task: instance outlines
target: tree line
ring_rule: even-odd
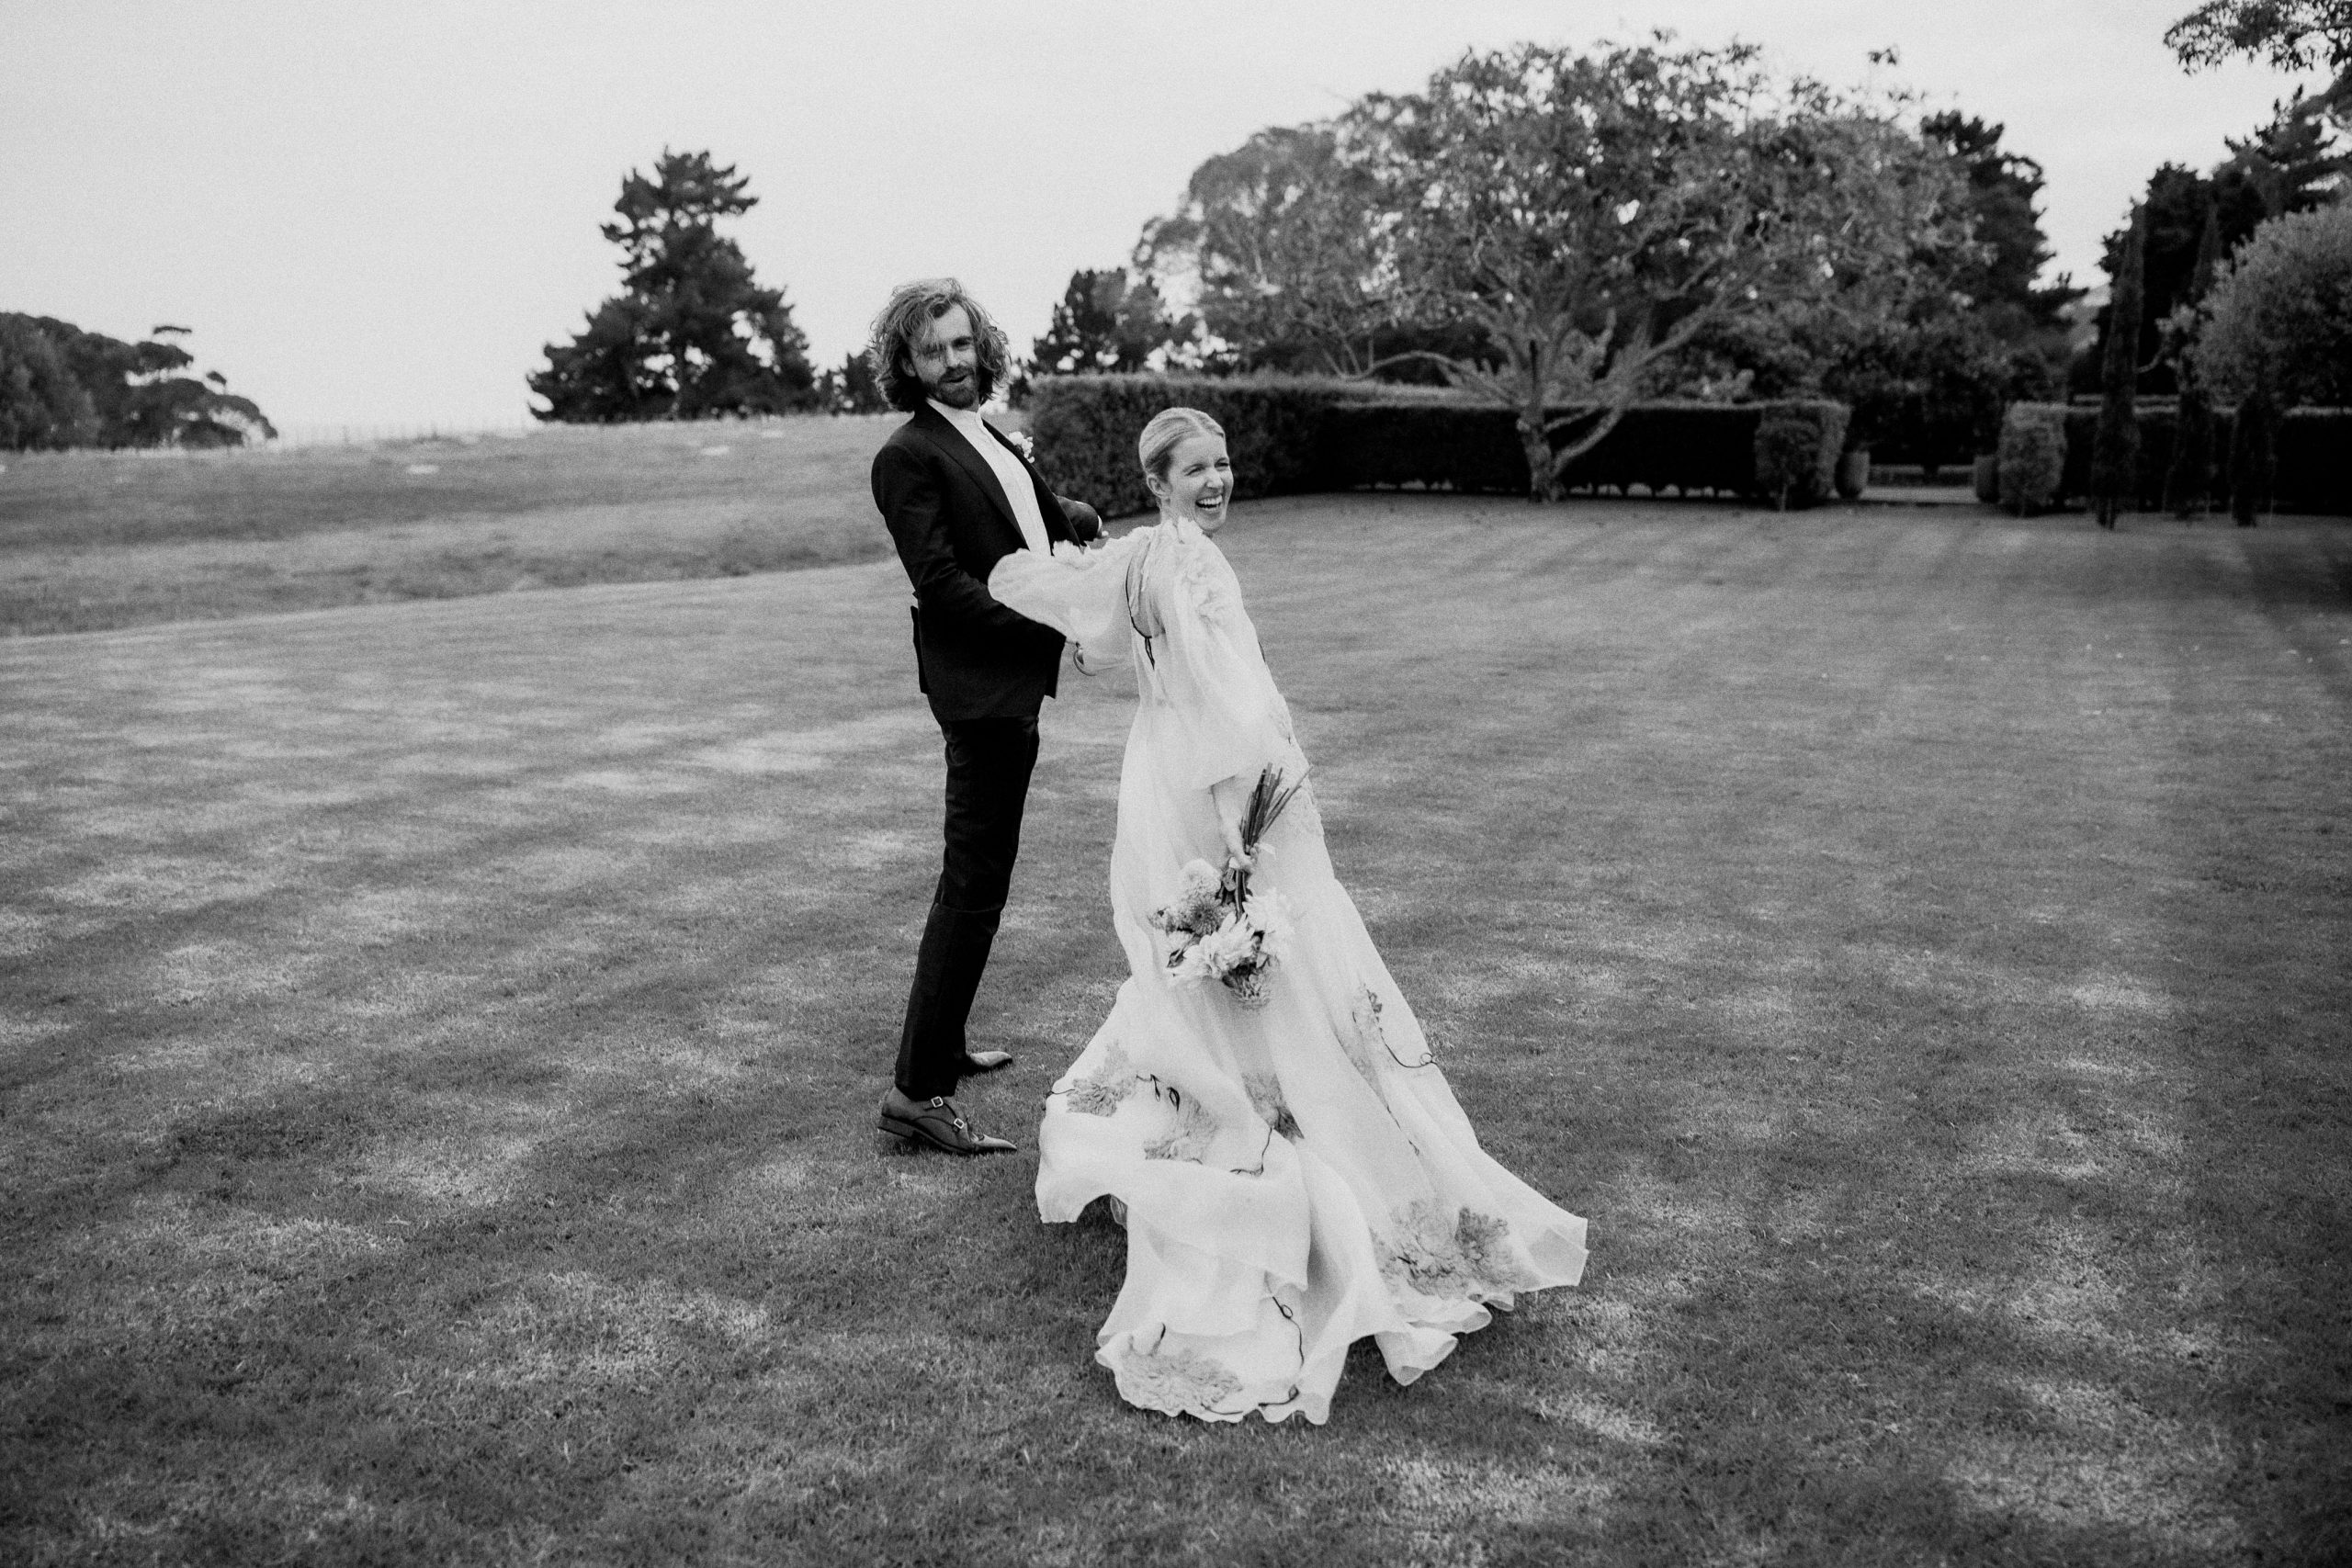
[[[1511,409],[1544,493],[1640,399],[1833,398],[1853,408],[1850,443],[1933,468],[1990,448],[2006,405],[2098,388],[2114,301],[2082,344],[2074,283],[2040,281],[2051,254],[2039,212],[2043,170],[1980,117],[1767,75],[1752,46],[1683,47],[1664,36],[1587,52],[1532,46],[1466,53],[1413,93],[1368,95],[1329,120],[1265,130],[1197,167],[1175,209],[1147,223],[1124,265],[1076,271],[1023,365],[1023,377],[1165,368],[1213,373],[1286,372],[1443,382]],[[530,380],[553,419],[625,419],[881,407],[860,355],[817,373],[780,292],[762,288],[720,224],[753,205],[744,179],[703,153],[664,153],[650,176],[630,174],[607,236],[624,249],[623,288]],[[2143,284],[2130,305],[2137,390],[2177,390],[2188,339],[2180,319],[2267,221],[2326,207],[2341,186],[2342,82],[2321,98],[2284,107],[2209,175],[2161,170],[2140,223]],[[2349,0],[2212,0],[2167,35],[2186,65],[2237,51],[2343,66]],[[2108,250],[2111,275],[2123,264],[2120,234]]]
[[[2325,90],[2275,105],[2272,118],[2203,175],[2176,163],[2161,165],[2104,249],[2111,296],[2098,318],[2098,344],[2076,365],[2073,388],[2100,394],[2089,490],[2099,524],[2110,528],[2139,491],[2139,399],[2150,395],[2173,399],[2176,416],[2161,503],[2180,518],[2192,517],[2223,491],[2239,523],[2249,525],[2268,502],[2276,430],[2286,407],[2352,405],[2352,160],[2343,149],[2352,106],[2352,0],[2210,0],[2169,28],[2165,40],[2189,70],[2243,54],[2293,70],[2324,63],[2335,75]],[[2230,452],[2215,451],[2216,407],[2232,411]]]
[[[0,311],[0,450],[152,446],[219,447],[274,437],[277,432],[254,402],[228,391],[226,378],[218,370],[190,375],[196,359],[181,344],[190,329],[175,325],[155,325],[145,341],[128,343],[50,317]]]
[[[2002,146],[2003,128],[1952,111],[1915,118],[1908,101],[1768,78],[1753,47],[1678,48],[1663,39],[1588,53],[1531,46],[1465,55],[1413,95],[1371,95],[1332,120],[1268,130],[1196,170],[1178,211],[1146,226],[1127,272],[1079,276],[1034,356],[1044,369],[1125,368],[1144,359],[1208,370],[1282,370],[1442,380],[1515,409],[1532,470],[1547,494],[1637,400],[1672,395],[1714,400],[1829,396],[1852,406],[1854,443],[1899,446],[1928,465],[1964,460],[1992,437],[2004,402],[2052,390],[2065,373],[2068,308],[2082,291],[2037,282],[2050,254],[2037,212],[2041,166]],[[1152,320],[1161,278],[1180,279],[1193,312]]]
[[[1754,47],[1683,48],[1663,39],[1588,53],[1531,46],[1466,54],[1413,94],[1367,96],[1333,120],[1268,130],[1196,169],[1178,209],[1147,225],[1127,265],[1076,272],[1024,367],[1032,377],[1161,367],[1218,372],[1289,371],[1449,382],[1514,408],[1545,489],[1637,399],[1674,390],[1717,398],[1827,393],[1886,408],[1889,425],[1941,398],[1989,401],[2040,390],[2062,373],[2067,289],[2035,285],[2047,253],[2033,209],[2041,170],[2000,147],[2001,128],[1951,114],[1905,125],[1902,105],[1766,77]],[[858,355],[819,376],[778,293],[758,288],[740,251],[716,229],[753,204],[743,178],[703,153],[664,152],[650,175],[629,175],[608,237],[624,249],[623,288],[530,379],[550,419],[609,420],[879,406]]]

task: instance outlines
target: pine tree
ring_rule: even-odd
[[[529,389],[549,405],[537,416],[548,421],[599,423],[796,412],[816,406],[816,378],[806,357],[807,342],[780,290],[761,288],[737,243],[718,233],[718,221],[741,216],[759,200],[748,193],[748,177],[712,164],[709,152],[676,153],[664,151],[650,177],[631,170],[614,209],[622,220],[602,226],[602,233],[623,251],[623,292],[600,305],[571,344],[547,346],[548,367],[528,377]]]
[[[889,404],[881,393],[870,362],[865,351],[851,350],[839,368],[822,371],[817,383],[820,404],[834,414],[863,414],[889,412]]]
[[[1046,333],[1033,342],[1031,363],[1041,374],[1138,371],[1146,367],[1154,351],[1172,346],[1190,332],[1191,322],[1170,321],[1155,280],[1146,275],[1132,279],[1124,268],[1074,271],[1062,299],[1053,308]]]
[[[2134,494],[2138,438],[2135,400],[2139,358],[2136,328],[2141,319],[2145,220],[2144,208],[2135,205],[2115,276],[2103,366],[2103,397],[2093,452],[2089,488],[2099,526],[2112,530],[2127,499]]]
[[[1965,177],[1975,242],[1988,250],[1954,266],[1951,281],[1999,341],[2015,344],[2043,333],[2064,333],[2065,310],[2084,291],[2064,282],[2046,288],[2037,280],[2054,254],[2042,229],[2038,203],[2045,185],[2044,171],[2036,160],[2000,147],[2006,126],[1951,110],[1925,116],[1920,124],[1921,137],[1947,150]]]

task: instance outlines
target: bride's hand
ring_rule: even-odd
[[[1249,799],[1249,789],[1238,776],[1218,781],[1210,787],[1218,826],[1229,859],[1247,864],[1241,838],[1240,825]]]

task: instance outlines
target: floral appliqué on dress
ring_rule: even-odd
[[[1392,1284],[1426,1296],[1448,1298],[1530,1288],[1532,1282],[1508,1251],[1509,1222],[1463,1206],[1451,1221],[1436,1204],[1421,1200],[1396,1213],[1394,1235],[1381,1249],[1381,1267]]]
[[[1384,1067],[1390,1065],[1411,1070],[1432,1066],[1434,1058],[1426,1053],[1419,1061],[1408,1061],[1398,1055],[1383,1021],[1384,1002],[1372,985],[1359,983],[1351,1002],[1349,1020],[1341,1033],[1341,1043],[1351,1063],[1374,1088],[1378,1091]]]
[[[1113,1115],[1135,1088],[1137,1081],[1124,1052],[1114,1045],[1106,1050],[1095,1075],[1077,1080],[1064,1095],[1066,1108],[1072,1112],[1106,1117]]]
[[[1295,1140],[1302,1134],[1299,1126],[1283,1098],[1278,1079],[1272,1073],[1246,1075],[1245,1086],[1253,1108],[1278,1136]]]
[[[1196,1097],[1186,1095],[1174,1086],[1154,1082],[1154,1095],[1174,1105],[1175,1123],[1167,1133],[1145,1145],[1143,1152],[1148,1159],[1201,1162],[1215,1134],[1215,1126]]]
[[[1176,558],[1175,583],[1199,615],[1207,620],[1224,620],[1241,606],[1228,571],[1219,570],[1219,565],[1207,550],[1194,548],[1182,550]]]
[[[1138,1355],[1124,1360],[1116,1370],[1122,1394],[1132,1404],[1174,1415],[1189,1410],[1209,1409],[1238,1393],[1243,1386],[1239,1377],[1219,1361],[1184,1348],[1170,1353]]]
[[[1380,1064],[1391,1057],[1382,1023],[1383,1004],[1376,991],[1367,985],[1360,985],[1351,1001],[1350,1017],[1340,1040],[1350,1060],[1376,1089],[1380,1084]]]

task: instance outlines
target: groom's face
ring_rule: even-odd
[[[913,367],[927,396],[949,407],[967,409],[978,406],[981,397],[977,342],[967,310],[958,304],[930,321],[922,337],[912,344]]]

